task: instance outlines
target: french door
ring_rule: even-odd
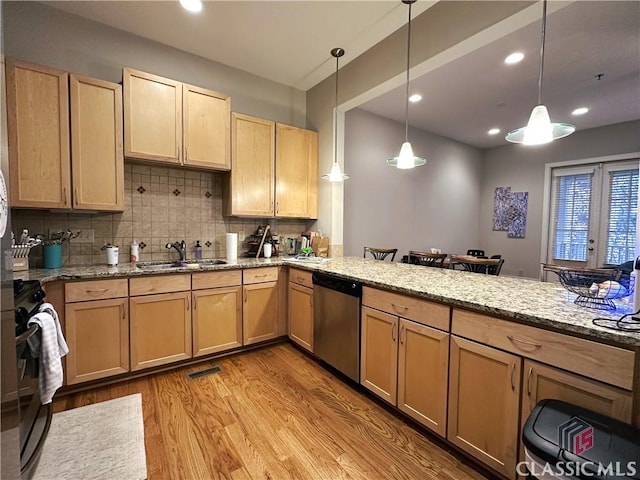
[[[616,265],[635,259],[636,225],[638,198],[639,160],[635,160],[601,163],[552,169],[551,198],[549,204],[551,208],[547,257],[547,263],[572,267],[598,268],[607,265]]]

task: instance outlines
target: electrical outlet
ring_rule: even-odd
[[[92,229],[82,229],[77,237],[73,238],[71,241],[75,243],[94,243],[94,230]]]
[[[238,240],[239,242],[243,242],[245,239],[245,232],[241,231],[239,232],[238,233]]]

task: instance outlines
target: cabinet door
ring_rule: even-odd
[[[543,399],[556,399],[580,406],[627,423],[631,423],[632,397],[630,392],[554,368],[537,363],[529,360],[525,360],[524,367],[526,378],[524,386],[522,415],[523,425],[534,406]]]
[[[275,338],[277,337],[278,317],[278,282],[267,282],[244,286],[243,323],[243,344],[247,345]]]
[[[196,291],[192,292],[193,304],[192,322],[193,326],[193,357],[200,356],[231,349],[242,345],[242,309],[241,286]]]
[[[394,405],[396,404],[397,383],[398,328],[398,317],[366,307],[362,307],[361,324],[361,366],[360,383],[368,389],[388,402]]]
[[[6,60],[7,88],[7,123],[10,181],[10,203],[12,207],[71,208],[70,197],[69,113],[68,73],[54,69],[13,60]]]
[[[182,84],[173,80],[127,68],[123,72],[124,98],[124,127],[125,157],[135,158],[163,163],[181,163],[182,139]]]
[[[397,404],[399,408],[420,423],[444,437],[446,432],[447,391],[449,355],[449,334],[405,319],[400,319],[398,369],[398,397]]]
[[[129,371],[129,327],[127,298],[114,299],[65,304],[65,311],[66,329],[65,333],[69,348],[69,352],[66,358],[66,370],[67,384],[70,385],[124,373]]]
[[[273,216],[274,212],[275,136],[275,124],[271,121],[245,115],[232,113],[232,171],[230,177],[229,205],[227,209],[230,215],[243,216]]]
[[[282,124],[276,124],[276,217],[290,217],[313,218],[317,217],[317,132],[302,129]]]
[[[184,151],[184,164],[219,170],[230,170],[230,97],[217,92],[189,85],[183,85],[183,129]]]
[[[70,75],[71,139],[71,147],[73,186],[73,207],[82,209],[124,211],[124,178],[122,100],[122,89],[120,85],[91,78]]]
[[[291,282],[289,283],[288,302],[289,338],[296,343],[307,350],[313,353],[313,289]]]
[[[130,336],[131,370],[134,371],[187,359],[191,357],[191,325],[190,292],[178,292],[176,293],[130,297]]]
[[[501,474],[509,478],[515,478],[515,470],[517,454],[520,386],[521,380],[521,359],[517,356],[483,345],[451,335],[450,352],[450,362],[448,440]]]

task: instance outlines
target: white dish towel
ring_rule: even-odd
[[[68,353],[69,349],[63,335],[57,312],[50,303],[44,303],[39,307],[39,312],[29,319],[28,326],[36,324],[40,327],[40,332],[27,340],[32,355],[39,358],[39,386],[41,401],[43,405],[50,403],[57,389],[63,385],[63,372],[61,358]]]

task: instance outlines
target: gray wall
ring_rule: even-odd
[[[502,254],[506,260],[502,272],[508,275],[520,275],[538,279],[540,258],[542,227],[544,178],[545,164],[550,163],[622,154],[640,151],[640,121],[633,121],[589,130],[579,131],[570,136],[547,145],[532,148],[519,145],[511,145],[484,150],[482,157],[482,186],[480,204],[480,245],[488,252]],[[521,239],[507,238],[506,232],[492,232],[493,202],[495,187],[510,186],[512,190],[529,192],[527,220],[525,238]]]
[[[387,166],[386,159],[397,155],[404,138],[404,125],[359,109],[353,109],[345,114],[345,171],[352,173],[351,179],[344,184],[344,255],[360,256],[364,245],[399,249],[398,256],[406,254],[408,250],[427,250],[432,247],[442,249],[444,253],[459,253],[479,246],[479,233],[478,206],[480,199],[481,171],[481,151],[464,144],[429,133],[411,129],[408,135],[415,153],[428,159],[426,166],[404,171]]]
[[[306,97],[305,92],[149,40],[76,16],[68,14],[36,2],[10,2],[2,1],[5,55],[12,57],[118,83],[122,81],[122,68],[126,66],[232,95],[232,111],[254,115],[297,126],[306,126]]]

